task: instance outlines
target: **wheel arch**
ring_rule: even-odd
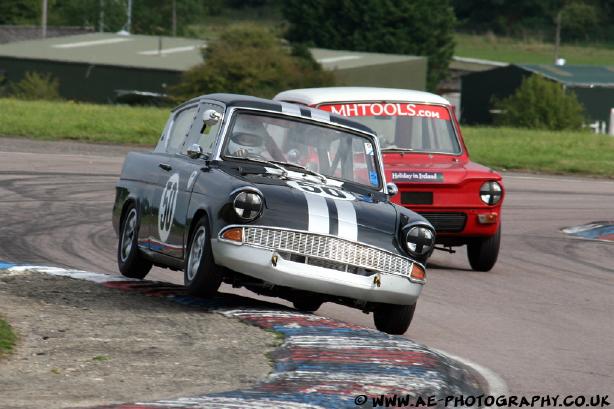
[[[121,226],[127,214],[127,211],[129,207],[133,205],[136,207],[137,211],[137,218],[139,215],[139,208],[137,199],[134,197],[128,197],[124,202],[122,206],[119,218],[119,226],[121,229]]]
[[[207,218],[208,225],[211,235],[212,233],[212,224],[210,218],[210,214],[209,210],[203,207],[198,207],[194,212],[191,217],[189,221],[189,227],[186,231],[186,236],[184,239],[185,247],[186,252],[188,247],[190,238],[191,238],[194,231],[196,225],[203,217]]]

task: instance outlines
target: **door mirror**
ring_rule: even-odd
[[[221,114],[218,112],[212,109],[207,109],[203,114],[203,119],[204,125],[209,126],[215,125],[219,122],[221,118]]]
[[[193,159],[197,159],[203,155],[203,151],[201,146],[197,144],[192,144],[187,150],[187,156],[188,156]]]
[[[386,184],[386,188],[388,196],[392,197],[396,195],[398,192],[398,188],[396,184],[391,182],[390,182]]]

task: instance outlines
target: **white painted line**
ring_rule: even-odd
[[[489,395],[497,396],[500,395],[509,395],[509,390],[505,382],[498,374],[491,370],[470,360],[453,355],[439,349],[431,348],[429,349],[443,355],[464,365],[476,371],[484,380],[487,384],[488,390],[484,392]]]
[[[138,52],[138,54],[143,55],[163,55],[176,53],[192,51],[196,49],[201,48],[200,46],[182,46],[184,47],[179,47],[163,49],[159,50],[158,49],[152,50],[142,51]]]
[[[332,57],[319,59],[316,61],[322,64],[351,60],[361,59],[364,57],[360,56],[351,56],[350,55],[346,56]]]
[[[87,41],[85,41],[72,43],[68,43],[52,45],[51,47],[64,49],[65,48],[74,48],[101,45],[111,44],[129,41],[133,41],[131,39],[123,38],[110,38],[110,39]]]

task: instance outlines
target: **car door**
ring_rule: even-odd
[[[149,222],[151,227],[149,241],[151,250],[169,256],[179,258],[183,256],[182,240],[176,238],[182,236],[184,227],[182,222],[182,218],[178,216],[188,204],[182,200],[179,194],[179,187],[186,184],[187,180],[181,176],[186,173],[181,171],[181,161],[177,161],[176,157],[181,153],[199,106],[195,103],[182,108],[175,113],[167,133],[160,142],[155,152],[159,163],[155,169],[157,182],[154,191],[151,216]]]
[[[202,102],[198,107],[193,124],[189,129],[187,138],[181,150],[174,157],[172,161],[173,172],[178,174],[177,206],[174,215],[177,225],[169,234],[168,245],[181,250],[172,254],[177,257],[183,257],[183,251],[187,244],[188,216],[187,212],[192,198],[193,187],[207,165],[205,158],[209,158],[213,155],[222,121],[220,120],[214,123],[205,124],[204,115],[210,115],[212,109],[221,119],[224,110],[223,106],[210,102]],[[199,145],[202,150],[202,157],[189,157],[188,150],[195,144]]]

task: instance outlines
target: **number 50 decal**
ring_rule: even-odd
[[[309,193],[328,198],[340,200],[355,200],[355,196],[350,193],[334,187],[326,186],[316,185],[301,181],[288,181],[287,184],[292,187],[300,190],[304,192]]]
[[[158,227],[160,239],[164,242],[166,242],[170,233],[177,201],[178,188],[179,182],[179,174],[175,172],[169,179],[166,184],[162,193],[158,215]]]

